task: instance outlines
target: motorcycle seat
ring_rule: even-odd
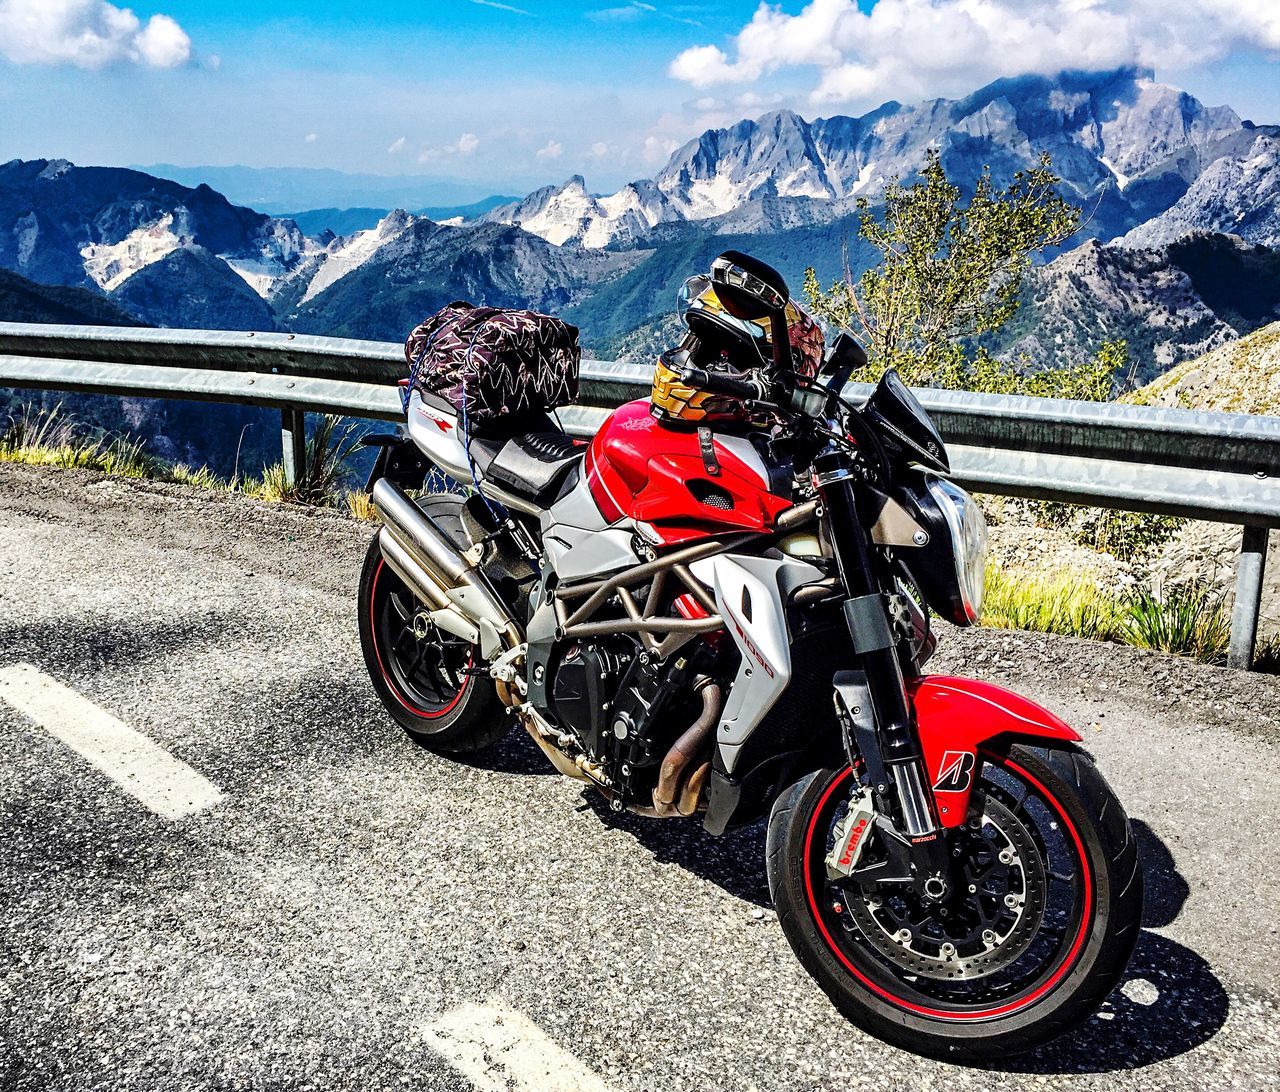
[[[540,505],[545,505],[555,500],[573,468],[580,463],[585,448],[559,429],[550,418],[544,418],[547,427],[521,432],[504,438],[500,435],[474,436],[470,445],[470,452],[481,475],[499,486]]]

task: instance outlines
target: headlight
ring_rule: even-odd
[[[978,621],[984,591],[987,542],[987,522],[972,497],[953,483],[931,474],[921,474],[900,485],[900,497],[918,512],[919,521],[929,534],[929,542],[922,548],[902,551],[899,555],[919,584],[930,607],[938,614],[957,625],[972,625]]]
[[[927,480],[928,492],[941,512],[950,531],[951,544],[960,601],[969,623],[976,623],[980,616],[985,584],[985,576],[988,542],[987,524],[981,510],[970,495],[950,481],[930,476]]]

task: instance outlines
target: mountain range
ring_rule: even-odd
[[[399,340],[423,316],[452,299],[557,311],[582,327],[584,345],[593,355],[646,357],[673,334],[670,313],[679,283],[728,246],[748,250],[775,264],[795,286],[809,265],[826,281],[872,260],[856,238],[858,199],[875,203],[892,178],[912,178],[931,147],[961,185],[989,166],[999,182],[1050,153],[1065,196],[1082,209],[1083,228],[1066,250],[1028,277],[1023,308],[995,345],[999,352],[1045,366],[1088,355],[1105,336],[1128,336],[1149,375],[1277,318],[1275,249],[1280,247],[1280,127],[1256,124],[1131,69],[1001,79],[963,99],[885,104],[865,115],[807,120],[786,110],[707,132],[675,151],[661,171],[610,194],[593,194],[579,175],[511,201],[455,210],[319,210],[295,220],[234,204],[203,181],[196,186],[134,170],[74,166],[62,160],[16,161],[0,166],[0,266],[39,284],[85,288],[146,324],[277,329]],[[271,207],[304,207],[301,199]]]

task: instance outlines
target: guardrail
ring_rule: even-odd
[[[1280,526],[1280,418],[922,389],[916,392],[946,438],[956,480],[968,488],[989,493],[1243,524],[1229,658],[1231,666],[1248,667],[1253,659],[1269,530]],[[235,403],[281,409],[284,459],[289,471],[301,463],[305,412],[326,412],[388,420],[401,417],[399,393],[393,384],[406,373],[400,345],[290,334],[65,326],[0,323],[0,386]],[[589,436],[612,407],[648,393],[651,372],[647,367],[583,360],[580,404],[560,414],[570,432]],[[870,388],[853,386],[845,393],[856,401],[869,395]]]

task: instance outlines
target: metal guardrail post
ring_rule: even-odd
[[[291,484],[296,483],[298,473],[305,468],[305,414],[303,410],[290,408],[282,410],[282,429],[283,467],[286,480]]]
[[[1256,644],[1262,589],[1269,535],[1269,528],[1245,524],[1238,562],[1235,601],[1232,616],[1228,663],[1231,668],[1251,670]]]

